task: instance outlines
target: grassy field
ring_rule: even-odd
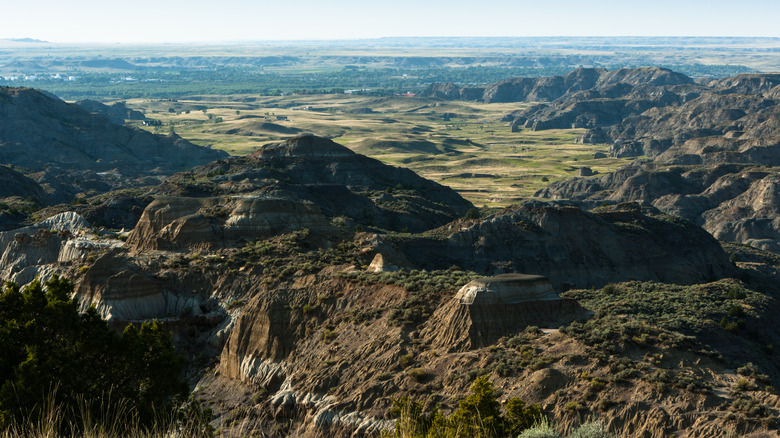
[[[162,126],[143,128],[162,133],[173,132],[197,144],[224,150],[233,155],[247,155],[268,142],[281,140],[302,133],[311,133],[329,138],[354,150],[392,165],[407,167],[421,175],[453,188],[478,206],[505,206],[530,197],[538,190],[551,182],[576,176],[579,168],[585,166],[600,173],[610,172],[628,163],[628,159],[594,158],[595,152],[607,152],[609,145],[583,145],[575,141],[585,130],[511,131],[509,124],[500,119],[523,104],[487,104],[475,102],[445,102],[414,97],[371,97],[341,94],[337,95],[294,95],[277,97],[255,96],[199,96],[176,101],[129,100],[128,106],[144,111],[148,117],[162,121]]]

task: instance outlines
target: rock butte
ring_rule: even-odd
[[[502,337],[513,335],[530,326],[549,328],[556,328],[574,321],[588,319],[593,313],[583,308],[574,300],[560,298],[547,278],[537,275],[513,274],[502,274],[492,277],[487,277],[474,280],[463,286],[454,297],[435,312],[423,332],[423,336],[431,338],[436,347],[451,351],[462,351],[491,345]]]
[[[455,297],[462,305],[510,304],[538,301],[559,300],[559,296],[555,293],[549,280],[543,276],[522,274],[501,274],[496,276],[477,279],[470,282],[461,288]]]

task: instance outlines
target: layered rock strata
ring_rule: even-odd
[[[574,300],[560,298],[554,290],[549,280],[542,276],[515,274],[504,274],[493,277],[488,277],[475,280],[463,286],[454,297],[436,311],[421,335],[431,339],[436,348],[452,351],[460,351],[492,345],[501,338],[513,335],[531,326],[546,328],[557,328],[577,320],[587,319],[592,313],[583,308]]]

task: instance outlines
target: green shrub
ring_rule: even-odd
[[[399,359],[399,365],[403,368],[405,368],[411,365],[414,361],[414,355],[410,353],[402,355]]]
[[[517,438],[560,438],[560,434],[552,425],[548,420],[544,419],[532,427],[526,430],[519,434]]]
[[[477,379],[472,385],[469,395],[459,403],[458,408],[447,418],[436,408],[428,414],[424,413],[422,404],[411,400],[406,396],[398,400],[392,400],[391,415],[398,417],[393,434],[386,433],[382,435],[403,438],[448,437],[457,438],[514,436],[543,419],[539,405],[526,406],[521,400],[515,398],[508,400],[506,408],[508,414],[504,417],[501,412],[501,404],[497,401],[495,390],[486,375]]]
[[[398,400],[392,399],[393,406],[390,410],[391,416],[398,417],[393,434],[387,433],[383,433],[383,437],[391,436],[401,438],[409,438],[426,437],[435,417],[437,417],[437,412],[426,415],[423,411],[422,403],[411,400],[407,395]]]
[[[328,329],[324,329],[320,336],[321,341],[326,344],[328,344],[332,342],[337,336],[337,332]]]
[[[593,392],[598,392],[602,390],[606,387],[606,382],[598,378],[594,378],[590,383],[590,391]]]
[[[261,387],[257,393],[253,396],[252,400],[254,404],[258,404],[260,403],[268,397],[269,393],[268,391],[265,387]]]
[[[619,291],[616,285],[611,283],[609,284],[608,284],[602,288],[602,292],[607,295],[614,295],[618,293]]]
[[[597,409],[602,412],[606,411],[614,405],[615,403],[613,400],[606,398],[602,399],[600,399],[597,405]]]
[[[728,298],[735,300],[740,300],[744,299],[748,296],[747,295],[744,290],[738,286],[734,286],[728,290]]]
[[[606,427],[601,423],[592,421],[588,421],[572,431],[567,438],[611,438],[613,435],[609,433]]]
[[[414,369],[410,369],[407,373],[411,378],[418,382],[421,382],[425,380],[429,375],[429,373],[422,368],[412,368]]]
[[[732,305],[734,306],[729,307],[728,312],[729,315],[735,317],[742,317],[746,315],[745,311],[741,306],[737,305]]]
[[[738,391],[746,391],[755,389],[755,385],[751,383],[751,382],[744,378],[740,378],[737,382],[734,388]]]
[[[748,376],[753,377],[757,380],[763,383],[767,384],[771,382],[771,380],[768,375],[761,373],[759,368],[751,362],[749,362],[741,367],[737,368],[737,373],[744,376]]]
[[[742,414],[749,417],[766,417],[772,414],[771,413],[770,409],[756,400],[743,395],[739,395],[732,401],[731,410]]]
[[[505,429],[512,436],[531,427],[544,419],[540,406],[536,404],[528,406],[518,398],[514,397],[509,399],[506,404],[507,414],[505,418]]]
[[[465,215],[465,219],[472,220],[479,219],[480,215],[478,210],[475,208],[469,208],[466,213]]]

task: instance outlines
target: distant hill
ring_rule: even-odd
[[[5,39],[2,40],[4,40],[13,42],[30,43],[48,43],[48,41],[31,38],[9,38]]]
[[[684,75],[664,68],[654,67],[633,68],[610,71],[602,68],[581,68],[561,76],[539,77],[522,77],[503,80],[483,87],[459,87],[452,83],[433,83],[420,94],[424,97],[433,97],[450,100],[480,100],[487,103],[498,102],[547,102],[587,91],[606,93],[618,93],[626,87],[647,86],[667,86],[692,84],[694,80]]]
[[[138,67],[133,64],[121,59],[92,59],[90,60],[79,61],[79,65],[83,67],[94,68],[103,68],[125,70],[133,70]]]
[[[511,124],[513,131],[582,128],[589,130],[578,140],[583,143],[609,143],[612,157],[648,157],[611,174],[560,181],[538,192],[538,197],[560,200],[572,200],[589,207],[611,202],[637,201],[690,220],[703,227],[721,241],[741,243],[776,252],[780,251],[780,233],[777,168],[780,164],[780,74],[744,74],[720,80],[696,81],[666,69],[644,68],[609,72],[592,69],[582,69],[560,77],[514,79],[487,87],[482,99],[491,100],[536,102],[503,118]],[[451,86],[432,87],[428,91],[456,95]]]
[[[123,126],[112,122],[105,115],[92,113],[80,105],[67,103],[48,93],[28,88],[0,87],[0,164],[17,166],[32,172],[43,172],[36,177],[39,183],[48,185],[50,191],[63,194],[73,194],[83,190],[105,191],[112,187],[125,187],[134,185],[136,179],[151,177],[157,179],[194,166],[226,157],[227,153],[195,145],[175,135],[156,135],[140,129]]]
[[[0,164],[11,164],[35,170],[41,170],[52,165],[101,172],[115,170],[128,175],[171,173],[227,156],[225,152],[213,150],[195,145],[176,136],[157,136],[143,130],[116,125],[103,117],[95,115],[78,105],[70,104],[33,89],[2,87],[0,91],[0,143]]]

